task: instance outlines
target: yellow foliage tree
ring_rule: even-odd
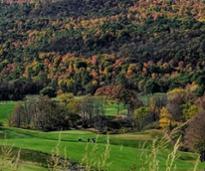
[[[74,95],[71,93],[65,93],[61,94],[57,97],[60,102],[65,104],[66,105],[72,100],[74,99]]]
[[[160,117],[159,124],[160,128],[164,128],[163,129],[168,127],[172,125],[172,119],[171,114],[166,107],[163,107],[160,111]]]

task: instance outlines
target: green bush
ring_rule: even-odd
[[[144,126],[150,122],[150,117],[148,117],[152,115],[150,115],[150,111],[148,107],[141,107],[137,109],[134,111],[134,120],[135,126],[138,130],[142,130]]]
[[[50,87],[47,87],[43,88],[40,92],[41,95],[51,97],[55,97],[56,96],[56,92],[54,88]]]

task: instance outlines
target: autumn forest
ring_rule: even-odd
[[[10,170],[14,171],[111,171],[200,171],[205,168],[205,25],[205,0],[199,0],[1,0],[0,5],[0,170],[5,171]]]

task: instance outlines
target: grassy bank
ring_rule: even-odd
[[[63,157],[66,148],[66,154],[70,160],[78,162],[82,161],[83,157],[89,153],[89,162],[93,163],[96,162],[100,162],[101,157],[105,150],[106,146],[107,136],[105,135],[98,135],[92,132],[86,131],[74,131],[54,132],[44,133],[46,132],[24,130],[24,129],[9,128],[1,130],[8,135],[6,135],[7,139],[1,141],[1,145],[5,141],[9,144],[14,146],[18,148],[25,149],[51,154],[52,150],[56,145],[58,141],[59,134],[61,134],[60,152]],[[156,138],[154,137],[160,134],[158,131],[150,130],[150,131],[139,133],[112,135],[109,136],[110,142],[110,156],[107,162],[109,165],[109,170],[113,171],[118,170],[126,171],[127,170],[131,170],[131,168],[142,168],[144,165],[144,161],[147,161],[146,157],[151,151],[152,140]],[[175,161],[176,166],[178,170],[193,170],[197,155],[189,153],[177,152],[177,158]],[[165,170],[167,157],[171,150],[169,149],[161,148],[157,155],[157,159],[160,161],[159,164],[160,170]],[[87,143],[88,138],[94,138],[98,137],[97,143]],[[146,142],[147,145],[143,147]],[[200,167],[204,167],[201,164]],[[81,139],[81,142],[78,141]],[[88,148],[86,151],[86,147]]]
[[[153,149],[156,149],[156,160],[160,171],[166,170],[166,165],[167,159],[172,150],[171,146],[164,146],[157,142],[154,146],[158,146],[153,148],[153,142],[155,139],[163,136],[163,132],[159,130],[150,130],[142,132],[137,132],[122,134],[104,135],[89,131],[83,130],[78,130],[47,132],[43,132],[34,130],[20,129],[16,128],[2,127],[0,130],[0,145],[6,144],[14,146],[12,147],[22,149],[23,162],[21,164],[21,170],[25,171],[46,170],[46,159],[44,159],[44,166],[41,166],[41,162],[35,159],[42,154],[51,155],[52,151],[56,146],[59,139],[59,135],[61,135],[61,140],[59,148],[60,156],[65,157],[65,148],[66,150],[66,155],[70,161],[81,163],[87,156],[87,163],[94,166],[102,162],[107,146],[107,141],[109,138],[109,156],[106,162],[107,171],[124,171],[133,170],[137,171],[144,167],[149,167],[149,163],[153,161],[148,157],[153,153]],[[176,165],[176,171],[193,171],[198,155],[193,153],[177,152],[176,157],[173,164]],[[14,102],[0,103],[0,122],[2,122],[6,125],[8,118],[14,107],[15,103]],[[96,138],[96,143],[88,143],[92,138]],[[205,168],[203,164],[199,164],[199,168]]]

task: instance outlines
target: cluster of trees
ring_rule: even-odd
[[[105,107],[104,105],[106,101],[105,97],[115,100],[119,104],[124,104],[127,109],[127,115],[126,120],[130,127],[140,130],[148,127],[155,128],[169,128],[170,130],[175,127],[181,123],[185,122],[190,119],[197,115],[200,110],[198,103],[198,98],[197,94],[198,86],[196,83],[192,83],[185,88],[176,88],[166,93],[159,93],[149,96],[146,102],[141,99],[136,91],[126,84],[117,85],[113,86],[107,86],[97,90],[95,94],[97,96],[87,96],[76,98],[73,94],[63,93],[57,97],[57,101],[53,101],[45,97],[45,96],[26,99],[19,107],[18,105],[14,114],[14,122],[19,121],[17,124],[18,127],[24,127],[24,122],[28,125],[37,125],[32,123],[28,123],[27,124],[28,120],[32,122],[38,120],[38,115],[42,116],[47,113],[52,115],[56,115],[56,119],[62,120],[62,117],[55,114],[60,112],[54,110],[55,106],[57,110],[59,105],[71,114],[77,115],[80,120],[78,120],[78,126],[87,127],[94,127],[98,129],[105,128],[109,119],[105,116]],[[46,88],[41,91],[42,96],[48,94],[53,95],[54,91],[50,88]],[[44,107],[45,103],[41,102],[42,99],[47,101],[48,107]],[[54,113],[49,113],[50,109],[51,107]],[[26,115],[19,118],[20,113]],[[49,116],[46,116],[43,118],[48,120]],[[55,104],[53,107],[49,105],[50,103]],[[41,129],[37,126],[33,127],[37,129]],[[23,119],[23,123],[21,125],[21,118]],[[41,109],[39,105],[43,105]],[[40,112],[38,111],[43,109],[44,110]],[[66,112],[61,114],[65,115]],[[32,112],[28,112],[29,109]],[[52,120],[57,123],[54,119]]]
[[[40,17],[38,16],[51,17],[59,18],[66,17],[72,17],[76,18],[80,17],[87,18],[99,17],[116,15],[121,13],[125,13],[128,11],[129,7],[134,5],[135,0],[108,0],[110,1],[102,0],[95,1],[91,0],[81,0],[77,1],[73,0],[21,0],[2,0],[3,5],[11,5],[16,8],[19,12],[27,12],[22,14],[26,15],[35,16]],[[19,8],[19,4],[24,7]]]
[[[26,95],[31,94],[38,94],[42,88],[44,86],[39,82],[29,82],[28,80],[16,79],[17,80],[6,81],[2,81],[0,84],[0,100],[19,100],[23,99]],[[44,92],[43,90],[42,93]]]
[[[102,87],[96,91],[96,95],[104,95],[112,98],[126,105],[128,112],[128,117],[130,120],[130,126],[136,129],[140,130],[150,128],[159,128],[171,130],[182,123],[186,122],[196,116],[199,112],[201,107],[198,102],[201,97],[198,97],[198,91],[200,86],[194,82],[192,84],[188,84],[185,88],[175,88],[171,90],[166,93],[156,93],[152,95],[148,96],[146,100],[144,99],[145,97],[141,98],[139,94],[128,84],[123,85],[111,86]]]
[[[80,1],[71,0],[67,1],[67,0],[52,2],[54,3],[48,3],[52,1],[48,0],[47,0],[47,4],[44,0],[40,0],[42,1],[39,1],[39,6],[33,11],[32,12],[37,15],[47,16],[62,17],[77,17],[75,18],[81,17],[88,18],[107,16],[112,15],[116,15],[122,13],[124,13],[128,11],[128,7],[132,6],[134,4],[134,0],[111,0],[113,1],[101,0],[96,1],[88,0],[78,0]]]
[[[101,97],[93,96],[87,96],[79,98],[75,98],[72,94],[63,94],[58,96],[57,100],[53,100],[47,96],[27,96],[23,101],[18,103],[15,107],[14,111],[10,118],[10,125],[13,126],[22,128],[43,130],[44,131],[62,130],[75,129],[90,128],[94,128],[102,132],[113,131],[125,127],[130,127],[129,120],[120,119],[116,120],[116,118],[111,118],[105,115],[105,98]]]
[[[196,83],[192,83],[185,88],[184,89],[180,88],[176,88],[167,92],[168,93],[157,93],[153,95],[147,97],[147,100],[143,100],[143,104],[142,102],[140,103],[135,100],[132,110],[132,113],[131,117],[133,121],[134,125],[136,129],[140,130],[148,128],[159,128],[171,130],[182,123],[186,122],[194,117],[199,113],[200,109],[200,105],[198,105],[198,100],[201,98],[198,98],[197,93],[198,86]],[[134,96],[132,96],[127,99],[126,100],[128,104]],[[111,94],[110,91],[109,94]]]
[[[79,119],[78,115],[73,114],[65,109],[64,106],[61,105],[45,96],[30,96],[32,97],[27,97],[24,101],[19,103],[15,108],[14,114],[11,116],[10,121],[10,125],[23,128],[37,129],[45,131],[60,130],[75,128],[75,125],[76,127],[79,120]]]
[[[44,4],[40,0],[38,6],[34,3],[16,4],[16,3],[9,5],[4,3],[0,4],[0,76],[1,82],[19,79],[27,80],[27,82],[35,82],[40,80],[42,86],[41,89],[45,88],[43,95],[47,94],[52,96],[60,92],[71,92],[75,94],[94,94],[98,88],[112,84],[116,84],[124,78],[129,79],[134,89],[140,92],[149,93],[164,92],[177,87],[186,87],[186,85],[194,81],[199,85],[198,95],[202,95],[204,91],[205,73],[204,67],[205,44],[204,40],[205,24],[203,20],[204,14],[203,9],[205,5],[202,1],[193,1],[191,8],[186,1],[181,1],[176,3],[167,1],[139,1],[135,2],[131,0],[121,1],[90,0],[70,1],[63,0]],[[32,89],[28,94],[33,94],[34,90]],[[193,5],[195,10],[191,9]],[[192,13],[188,13],[189,9]]]
[[[185,0],[179,0],[181,1],[175,0],[150,0],[148,1],[138,0],[135,5],[131,8],[132,14],[134,14],[138,13],[140,15],[136,16],[135,17],[139,20],[143,20],[147,18],[147,17],[151,17],[155,19],[162,16],[170,17],[174,17],[176,16],[180,18],[184,18],[184,17],[188,18],[192,18],[192,17],[198,20],[204,20],[205,10],[204,1],[202,0],[196,0],[198,1],[192,0],[187,1]]]
[[[148,117],[147,113],[145,111],[148,109],[144,106],[143,108],[143,102],[139,100],[137,92],[129,87],[125,87],[125,85],[117,85],[115,86],[109,86],[102,88],[97,91],[95,96],[84,96],[76,97],[72,94],[68,93],[64,93],[57,96],[56,100],[52,100],[46,95],[54,93],[51,88],[45,88],[39,92],[44,96],[27,96],[23,101],[18,103],[10,120],[10,124],[13,126],[26,128],[39,129],[46,131],[53,130],[76,128],[95,128],[99,130],[104,132],[109,130],[114,131],[119,130],[124,127],[131,128],[136,128],[139,130],[143,129],[146,124],[157,121],[157,116],[150,116],[157,114],[152,114]],[[119,115],[119,113],[116,113],[116,116],[110,117],[105,112],[105,106],[110,100],[114,100],[116,104],[120,105],[123,104],[126,109],[127,113],[127,117]],[[149,119],[147,123],[146,119]],[[140,115],[138,111],[141,113]]]

